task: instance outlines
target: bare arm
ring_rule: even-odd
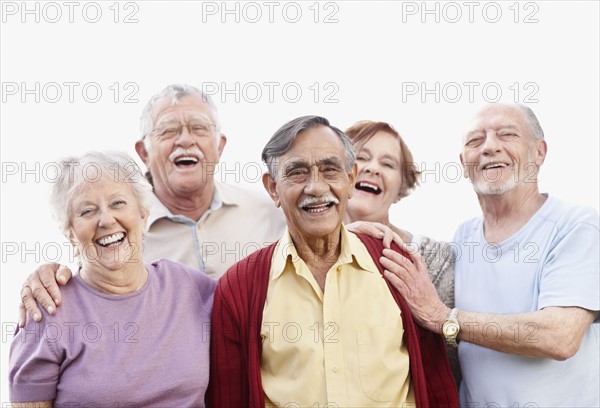
[[[457,317],[461,328],[458,339],[483,346],[495,350],[507,353],[532,357],[542,357],[563,360],[572,356],[578,351],[586,331],[598,315],[598,311],[591,311],[577,307],[547,307],[541,310],[517,314],[491,314],[460,311]],[[437,333],[441,333],[441,328],[450,311],[440,300],[434,287],[429,279],[427,267],[419,257],[415,256],[412,262],[397,252],[385,249],[381,261],[386,270],[386,275],[395,288],[404,296],[408,303],[414,318],[422,326]]]
[[[483,346],[494,350],[517,355],[549,358],[557,360],[566,360],[577,353],[587,329],[594,321],[598,313],[577,307],[547,307],[539,311],[517,314],[489,314],[460,311],[458,319],[461,329],[459,335],[459,339]]]
[[[41,265],[37,270],[28,277],[24,283],[21,290],[21,300],[19,320],[19,327],[24,327],[26,319],[26,314],[28,314],[37,322],[41,320],[41,314],[37,302],[51,314],[55,313],[56,309],[60,304],[62,300],[58,285],[64,285],[71,278],[72,274],[71,270],[65,266],[60,265],[56,263]]]

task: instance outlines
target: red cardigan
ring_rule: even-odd
[[[262,342],[260,334],[264,306],[266,298],[272,256],[276,243],[254,253],[231,267],[219,281],[214,297],[211,334],[210,379],[207,395],[207,405],[216,408],[230,408],[237,407],[264,408],[265,404],[261,378],[260,366],[262,350]],[[413,320],[407,304],[403,297],[387,282],[391,292],[401,311],[406,345],[409,353],[411,382],[414,390],[417,407],[437,407],[441,408],[458,407],[458,397],[455,384],[450,370],[444,342],[441,336],[421,328]],[[382,274],[383,269],[379,262],[383,247],[383,241],[357,234],[366,247]],[[401,252],[396,246],[394,249]]]

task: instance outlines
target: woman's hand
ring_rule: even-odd
[[[387,248],[391,248],[391,243],[393,242],[400,246],[404,244],[404,242],[400,236],[389,227],[381,223],[362,221],[357,221],[352,223],[345,225],[348,230],[357,233],[361,233],[374,238],[382,239],[385,247]]]

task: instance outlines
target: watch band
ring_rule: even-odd
[[[452,308],[447,318],[447,320],[457,320],[457,318],[459,310],[458,308]]]
[[[459,310],[458,308],[453,308],[450,312],[447,318],[442,327],[442,333],[445,339],[447,344],[452,347],[457,347],[457,340],[460,329],[460,326],[457,318]]]

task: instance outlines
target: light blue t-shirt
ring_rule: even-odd
[[[454,239],[454,248],[457,258],[455,285],[456,306],[460,309],[475,312],[505,314],[530,312],[551,306],[575,306],[594,311],[600,310],[600,234],[598,213],[592,209],[568,205],[549,196],[545,203],[519,231],[509,238],[497,244],[488,243],[484,238],[482,217],[467,221],[459,227]],[[459,355],[463,378],[460,391],[461,405],[469,407],[600,407],[600,325],[598,317],[587,331],[577,355],[564,361],[542,358],[523,357],[499,352],[464,341],[459,344]],[[536,341],[536,327],[534,323],[524,328],[515,326],[511,334],[525,341]],[[497,336],[499,327],[489,322],[485,332],[490,336]]]

